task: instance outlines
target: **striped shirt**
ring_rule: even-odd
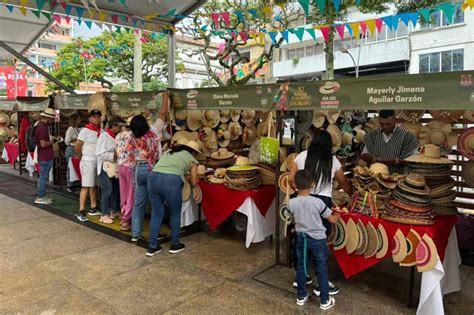
[[[404,159],[417,153],[419,145],[416,137],[406,130],[398,126],[397,125],[389,137],[383,134],[381,127],[376,129],[365,136],[364,141],[368,153],[375,158],[383,160],[389,160]],[[400,166],[394,165],[389,167],[390,173],[404,173],[404,168]],[[386,141],[387,137],[389,141]]]

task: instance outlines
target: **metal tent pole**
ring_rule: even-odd
[[[168,65],[169,63],[168,70],[168,85],[171,89],[172,88],[176,87],[176,40],[175,33],[171,30],[168,36]]]

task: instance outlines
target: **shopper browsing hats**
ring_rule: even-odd
[[[70,160],[75,154],[75,145],[80,131],[79,126],[81,122],[81,117],[76,113],[72,113],[69,118],[69,126],[65,134],[65,145],[66,143],[65,158],[68,166],[70,161]],[[70,193],[74,191],[73,183],[70,182],[69,167],[67,169],[67,189]]]
[[[318,286],[315,291],[316,295],[320,296],[320,308],[326,310],[334,306],[335,302],[334,298],[330,296],[327,261],[328,257],[328,248],[326,242],[326,229],[322,222],[322,217],[335,224],[340,218],[338,214],[333,214],[331,210],[321,199],[311,196],[310,193],[314,186],[314,182],[310,172],[307,170],[300,170],[295,174],[294,183],[298,192],[298,196],[290,200],[288,206],[289,212],[293,214],[297,236],[296,241],[296,251],[298,260],[297,269],[297,305],[304,305],[309,298],[307,293],[306,286],[308,272],[307,259],[308,251],[313,259],[314,267],[318,282]]]
[[[34,138],[37,145],[37,152],[38,162],[40,166],[39,177],[37,187],[37,197],[34,202],[37,204],[52,204],[52,199],[46,196],[46,182],[49,177],[50,172],[53,166],[54,156],[53,144],[63,139],[59,137],[54,137],[50,135],[50,127],[55,119],[55,110],[48,108],[40,114],[40,119],[36,124],[34,128]]]
[[[395,111],[391,110],[381,110],[379,114],[380,127],[373,130],[364,137],[365,147],[361,156],[364,161],[370,164],[378,162],[388,165],[391,173],[395,173],[404,174],[404,166],[406,162],[402,160],[417,153],[419,145],[415,136],[408,131],[398,126],[396,120]]]
[[[105,224],[109,224],[113,223],[113,218],[120,216],[120,204],[119,185],[115,149],[115,139],[124,124],[124,120],[119,117],[113,117],[108,123],[108,128],[99,136],[95,150],[95,153],[97,157],[97,173],[102,187],[101,196],[101,216],[100,221]]]
[[[97,207],[97,159],[95,152],[97,141],[102,131],[101,128],[101,119],[102,113],[98,110],[94,109],[89,112],[89,123],[80,132],[77,139],[75,147],[75,152],[80,161],[81,180],[82,188],[80,194],[79,214],[76,217],[82,222],[88,221],[86,214],[96,216],[101,215],[101,211]],[[87,214],[85,208],[88,195],[90,196],[91,209],[90,209]]]
[[[193,187],[197,184],[197,174],[198,162],[195,157],[197,154],[201,153],[199,144],[194,141],[189,141],[185,144],[176,146],[165,154],[161,158],[155,166],[148,180],[148,191],[150,196],[152,207],[152,211],[150,227],[150,244],[146,255],[151,257],[161,250],[161,246],[158,243],[158,238],[164,214],[165,206],[165,201],[170,211],[171,241],[169,252],[174,254],[183,250],[185,245],[180,242],[181,212],[182,204],[182,189],[186,174],[190,172],[190,182]]]

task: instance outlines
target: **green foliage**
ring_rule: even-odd
[[[56,63],[60,66],[52,71],[52,75],[69,87],[77,89],[80,82],[98,81],[108,88],[112,88],[112,83],[105,78],[112,78],[125,79],[128,83],[133,83],[134,63],[134,49],[135,33],[126,31],[119,32],[105,32],[101,35],[87,40],[75,39],[73,43],[64,46],[58,53]],[[166,36],[151,34],[145,35],[145,41],[142,45],[142,73],[144,85],[152,87],[157,86],[156,82],[166,82],[168,71],[168,53]],[[184,71],[184,66],[181,62],[176,64],[177,72]],[[47,87],[52,90],[57,88],[50,82]]]

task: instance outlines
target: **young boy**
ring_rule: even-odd
[[[305,256],[305,251],[311,254],[319,286],[320,294],[320,308],[326,310],[335,305],[335,299],[329,296],[329,285],[327,264],[328,250],[326,243],[326,230],[322,222],[322,218],[326,218],[330,223],[336,223],[340,218],[338,214],[333,214],[323,201],[315,197],[310,196],[310,191],[313,185],[310,174],[307,170],[299,170],[295,176],[295,186],[299,196],[290,200],[288,206],[289,210],[294,217],[297,236],[296,240],[297,266],[297,305],[304,305],[308,299],[308,295],[306,289],[306,283],[308,268],[306,265],[307,260]]]

